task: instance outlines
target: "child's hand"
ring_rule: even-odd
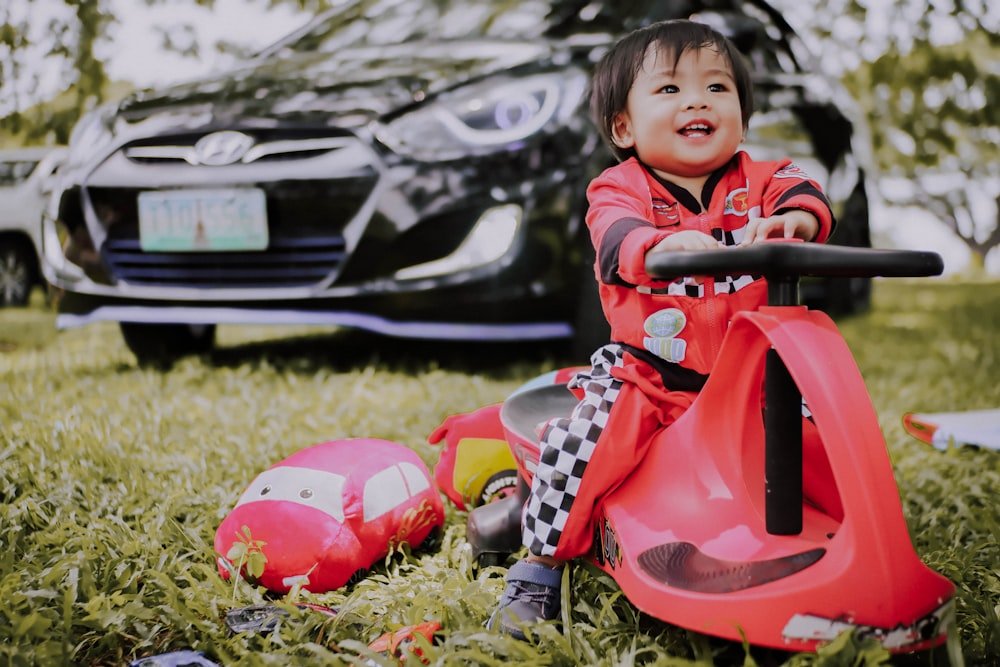
[[[815,238],[819,231],[819,221],[813,214],[803,210],[797,209],[766,218],[757,218],[749,220],[743,239],[739,245],[746,246],[771,238],[783,238],[787,239],[796,238],[806,241],[810,241]]]
[[[718,249],[722,244],[712,236],[696,230],[684,230],[671,235],[663,239],[654,246],[649,252],[664,251]]]

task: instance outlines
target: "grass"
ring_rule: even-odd
[[[341,610],[336,617],[297,611],[272,634],[228,634],[222,621],[227,609],[266,601],[264,593],[245,584],[235,590],[216,573],[212,548],[215,530],[253,476],[294,451],[325,440],[357,436],[382,437],[413,447],[430,466],[438,455],[425,438],[445,417],[501,400],[524,381],[564,364],[559,347],[449,345],[380,339],[358,332],[309,329],[220,328],[219,350],[202,359],[184,359],[168,372],[139,368],[111,323],[58,332],[40,297],[28,308],[0,312],[0,665],[119,665],[142,656],[193,648],[226,665],[395,664],[366,650],[367,643],[384,632],[431,619],[443,623],[438,643],[423,650],[434,665],[689,665],[763,664],[766,658],[731,647],[722,659],[718,643],[638,614],[604,574],[581,567],[572,572],[570,624],[561,632],[546,627],[538,645],[521,643],[484,630],[484,623],[501,592],[503,569],[474,569],[464,542],[464,514],[449,506],[442,547],[430,554],[397,553],[354,587],[307,598]],[[905,435],[899,422],[904,412],[1000,408],[1000,283],[927,280],[877,282],[873,312],[839,323],[865,377],[886,436],[914,545],[924,561],[956,582],[959,626],[967,665],[1000,665],[1000,452],[967,448],[937,451]],[[885,657],[863,642],[846,638],[820,655],[780,656],[786,665],[874,665]]]

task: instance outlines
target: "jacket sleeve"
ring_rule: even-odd
[[[828,200],[818,183],[811,178],[789,159],[776,163],[777,168],[765,189],[762,214],[767,217],[789,210],[798,209],[807,211],[815,215],[819,222],[819,231],[813,241],[819,243],[825,243],[832,233],[836,223]]]
[[[651,197],[645,178],[621,169],[620,165],[611,168],[593,180],[588,188],[587,194],[589,206],[586,220],[596,252],[599,279],[606,284],[630,286],[655,282],[645,273],[645,256],[647,251],[671,233],[653,226]]]

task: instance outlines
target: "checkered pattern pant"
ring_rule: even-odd
[[[551,419],[542,428],[540,460],[532,481],[531,493],[524,507],[522,541],[532,554],[568,559],[586,554],[591,544],[590,518],[597,499],[620,484],[640,460],[655,434],[690,405],[690,399],[664,389],[656,372],[639,375],[637,383],[619,378],[630,378],[629,366],[640,364],[617,344],[601,347],[591,358],[592,369],[579,373],[568,385],[583,390],[583,397],[569,417]],[[665,410],[663,406],[677,401],[681,403]]]

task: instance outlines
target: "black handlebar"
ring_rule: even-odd
[[[944,269],[942,257],[936,252],[862,248],[799,242],[768,241],[745,247],[721,248],[716,250],[674,251],[651,252],[647,256],[645,266],[650,276],[667,280],[685,276],[739,274],[761,275],[770,279],[790,278],[802,276],[823,277],[922,277],[940,275]]]

